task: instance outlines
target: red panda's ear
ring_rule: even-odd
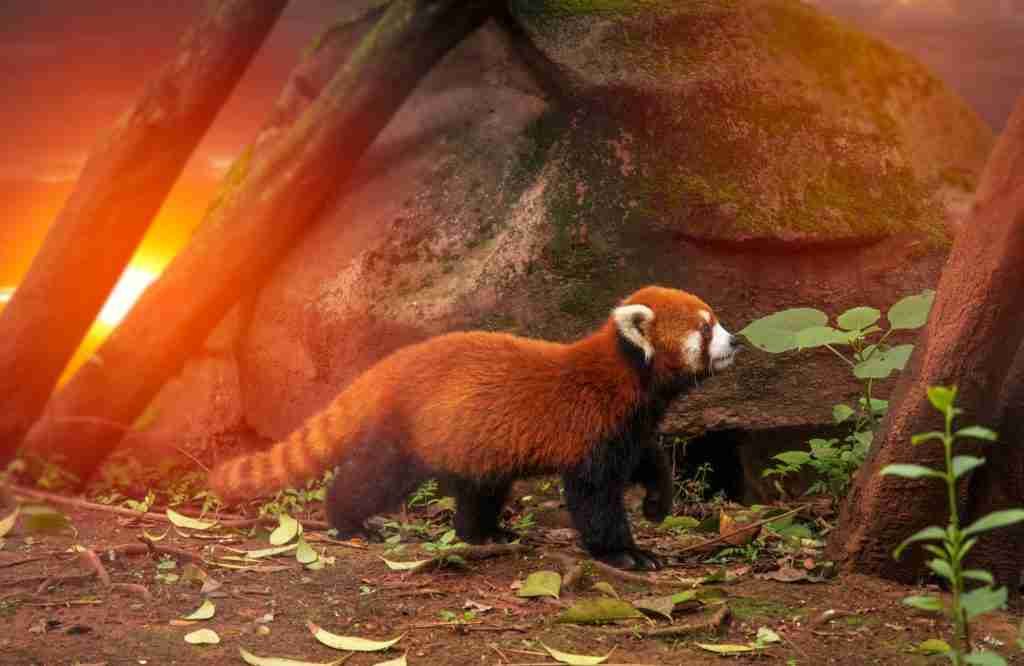
[[[615,325],[622,338],[639,349],[643,354],[645,362],[649,363],[654,355],[654,348],[648,337],[649,324],[654,318],[654,311],[648,306],[637,304],[619,306],[613,310],[612,315]]]

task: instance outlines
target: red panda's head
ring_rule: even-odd
[[[731,365],[740,346],[740,342],[721,325],[712,309],[696,296],[680,290],[652,286],[636,291],[612,311],[612,319],[622,341],[637,350],[644,363],[653,368],[656,374],[665,378],[682,375],[704,375],[725,369]]]

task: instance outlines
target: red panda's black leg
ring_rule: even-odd
[[[645,498],[643,504],[643,516],[651,522],[660,523],[672,512],[674,495],[674,482],[671,465],[667,456],[662,448],[654,443],[641,447],[641,454],[637,464],[631,481],[643,486],[645,490]]]
[[[627,461],[611,460],[607,451],[599,453],[562,474],[568,508],[584,546],[593,557],[620,569],[653,570],[660,569],[662,565],[655,555],[637,547],[632,537],[623,499],[623,493],[628,483],[634,476],[634,468],[629,468]]]
[[[498,543],[507,543],[518,538],[518,534],[500,527],[500,515],[510,489],[510,481],[494,481],[480,482],[458,478],[453,484],[456,497],[456,509],[454,524],[457,536],[466,543],[479,544],[491,541]]]
[[[396,508],[420,484],[431,476],[430,471],[424,466],[404,453],[398,445],[375,441],[370,444],[352,447],[348,455],[335,469],[335,477],[328,490],[325,506],[329,524],[338,532],[340,539],[367,533],[363,521],[375,515]]]

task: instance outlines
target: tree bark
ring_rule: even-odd
[[[121,118],[106,138],[93,151],[70,198],[54,222],[28,272],[0,319],[0,468],[12,459],[28,428],[38,418],[61,373],[88,330],[190,156],[281,13],[288,0],[221,0],[214,2],[182,38],[175,58],[148,84],[140,100]]]
[[[360,158],[422,78],[442,56],[483,23],[493,9],[491,0],[395,0],[311,105],[289,128],[266,140],[263,149],[254,150],[236,174],[237,184],[220,196],[190,243],[173,261],[97,353],[103,363],[87,363],[52,400],[47,416],[31,432],[26,445],[33,451],[45,451],[51,443],[66,460],[63,466],[86,481],[122,436],[122,428],[85,424],[68,429],[65,423],[130,424],[169,378],[174,376],[236,302],[256,292],[299,235],[339,193]]]
[[[899,563],[892,559],[892,551],[903,539],[929,524],[945,525],[949,519],[944,486],[931,480],[912,481],[878,474],[889,463],[906,462],[942,467],[942,448],[934,442],[911,446],[911,435],[941,428],[941,419],[927,402],[926,390],[929,385],[958,385],[958,404],[964,411],[956,423],[962,425],[981,424],[1003,432],[1000,444],[986,444],[964,439],[961,452],[985,456],[990,461],[964,483],[961,494],[962,518],[968,522],[994,509],[1024,504],[1024,444],[1020,440],[1024,410],[1024,352],[1020,352],[1024,323],[1019,298],[1024,286],[1024,99],[1022,95],[983,172],[972,213],[957,237],[942,274],[930,317],[909,364],[896,386],[888,414],[840,516],[839,527],[830,541],[831,554],[851,570],[908,581],[924,573],[921,548],[910,548]],[[1004,582],[1015,585],[1024,557],[1024,549],[1007,546],[1007,539],[1020,545],[1020,530],[985,535],[975,550],[978,564],[992,569]]]

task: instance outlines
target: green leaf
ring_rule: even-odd
[[[540,571],[530,573],[516,594],[520,597],[529,597],[550,596],[555,598],[559,598],[562,577],[559,573],[552,571]]]
[[[811,453],[804,451],[797,451],[786,451],[775,455],[773,458],[792,466],[800,466],[807,463],[811,458]]]
[[[968,621],[982,614],[1005,607],[1007,599],[1007,591],[1005,587],[996,588],[988,587],[978,587],[961,595],[961,605]]]
[[[912,445],[918,445],[930,440],[944,440],[944,433],[936,431],[925,432],[911,436],[911,441]]]
[[[932,596],[909,596],[902,600],[904,604],[922,610],[936,612],[940,612],[944,610],[944,605],[940,599]]]
[[[980,426],[970,426],[959,430],[954,434],[958,437],[968,437],[990,441],[997,441],[998,437],[997,433],[987,428]]]
[[[855,331],[867,328],[878,321],[881,315],[880,311],[874,308],[868,307],[855,307],[841,314],[837,319],[838,325],[843,329],[849,331]]]
[[[386,641],[377,641],[334,634],[325,630],[311,621],[307,621],[307,627],[317,641],[331,648],[355,652],[373,652],[387,650],[401,640],[402,636]]]
[[[954,578],[954,573],[949,563],[943,559],[936,558],[929,561],[927,564],[930,569],[938,575],[948,580],[952,581]]]
[[[966,664],[971,664],[977,666],[1007,666],[1005,659],[996,653],[988,651],[973,651],[963,657]]]
[[[220,643],[220,637],[216,632],[210,629],[200,629],[187,634],[184,637],[185,642],[196,645],[200,645],[209,644],[214,645]]]
[[[795,342],[797,349],[803,349],[816,348],[828,345],[840,344],[842,345],[849,344],[849,334],[845,332],[837,330],[827,326],[814,326],[798,331],[795,335]]]
[[[25,505],[20,508],[20,514],[23,532],[31,534],[37,533],[57,533],[72,526],[67,516],[49,506],[41,505]]]
[[[759,646],[781,642],[782,640],[779,635],[768,627],[760,627],[757,632],[755,639],[755,643]]]
[[[991,586],[995,584],[994,578],[991,573],[985,570],[972,569],[970,570],[966,570],[961,573],[962,577],[966,579],[979,581]]]
[[[810,327],[827,325],[828,321],[827,315],[821,311],[809,308],[795,308],[778,312],[756,320],[748,325],[738,333],[745,337],[753,346],[771,353],[779,353],[791,350],[796,348],[796,332]]]
[[[592,586],[592,590],[593,589],[597,590],[610,597],[615,598],[619,598],[619,595],[612,585],[604,581],[599,581]]]
[[[665,529],[693,529],[699,526],[699,521],[691,516],[667,516],[659,525],[660,528]]]
[[[942,479],[946,478],[944,474],[930,468],[912,464],[890,464],[883,468],[880,473],[883,475],[889,475],[912,479],[931,477]]]
[[[555,621],[559,623],[590,624],[598,624],[612,622],[619,620],[645,617],[639,611],[626,601],[607,597],[580,600],[561,614]]]
[[[296,555],[296,560],[303,565],[307,565],[317,561],[319,557],[315,550],[302,538],[300,537],[297,544]]]
[[[963,530],[963,535],[968,536],[991,530],[1000,528],[1015,524],[1024,520],[1024,509],[1009,509],[990,513],[974,522]]]
[[[906,297],[897,302],[889,309],[887,316],[891,329],[917,329],[926,323],[936,293],[931,290],[926,290],[920,294]]]
[[[854,410],[846,404],[836,404],[833,408],[833,414],[834,422],[837,424],[843,423],[855,414]]]
[[[336,666],[344,661],[346,656],[330,662],[311,662],[273,657],[260,657],[248,652],[243,648],[239,648],[239,652],[243,661],[252,666]]]
[[[936,540],[940,541],[946,539],[946,531],[937,526],[930,526],[920,530],[903,541],[897,548],[894,553],[894,558],[899,559],[901,553],[907,546],[915,542]]]
[[[541,642],[541,646],[549,653],[552,658],[561,663],[568,664],[571,666],[594,666],[605,662],[611,654],[611,652],[602,657],[575,654],[563,652],[552,648]]]
[[[948,653],[952,649],[946,641],[935,638],[924,640],[912,649],[914,652],[928,656]]]
[[[214,615],[216,610],[214,604],[208,599],[206,599],[197,610],[182,618],[186,620],[206,620],[212,618]]]
[[[904,344],[877,351],[869,358],[856,364],[853,369],[855,376],[861,379],[882,379],[887,377],[893,372],[904,368],[913,350],[913,344]]]
[[[278,515],[279,526],[272,531],[269,538],[270,545],[279,546],[289,543],[293,539],[299,534],[300,525],[297,520],[284,512]]]
[[[0,521],[0,539],[6,536],[14,526],[18,517],[20,511],[19,507],[15,507],[14,511],[9,515]]]
[[[205,521],[185,516],[168,508],[165,513],[167,518],[175,526],[199,531],[211,529],[218,524],[214,521]]]
[[[699,592],[715,590],[715,588],[704,588],[699,590],[694,589],[682,591],[672,595],[669,597],[674,605],[678,605],[682,603],[699,599]]]
[[[944,413],[951,409],[955,400],[956,392],[956,388],[945,387],[941,386],[930,386],[927,390],[927,396],[931,404],[939,411]]]
[[[984,464],[986,459],[977,457],[964,455],[954,456],[952,462],[953,474],[954,478],[958,478],[964,474]]]
[[[889,401],[884,399],[872,398],[871,401],[871,409],[876,414],[883,414],[888,411]],[[859,397],[858,402],[861,408],[866,409],[867,407],[867,400],[863,397]]]

